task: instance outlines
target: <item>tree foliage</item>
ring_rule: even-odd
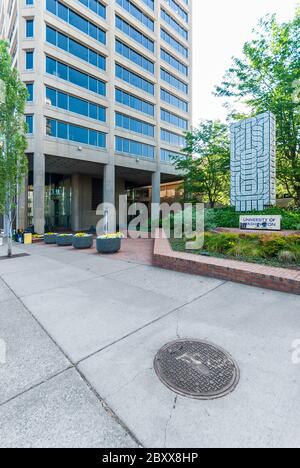
[[[176,158],[175,163],[176,168],[184,174],[184,182],[183,182],[186,201],[197,202],[209,202],[212,208],[218,202],[223,202],[228,201],[229,191],[230,146],[227,126],[218,121],[204,121],[196,128],[187,133],[186,137],[187,145],[184,156]]]
[[[271,110],[276,115],[277,123],[277,174],[280,184],[284,187],[284,191],[300,205],[300,10],[297,10],[293,20],[283,24],[278,23],[275,15],[267,17],[261,20],[252,40],[244,45],[242,58],[234,58],[232,66],[226,73],[222,84],[216,90],[217,95],[245,103],[249,106],[251,115]]]
[[[24,177],[27,172],[27,159],[25,155],[26,145],[26,125],[24,121],[24,112],[27,99],[27,92],[26,88],[20,79],[17,70],[12,65],[8,44],[4,41],[0,41],[0,211],[6,218],[8,225],[8,233],[9,241],[11,241],[12,232],[12,228],[17,201],[17,197],[23,184]]]

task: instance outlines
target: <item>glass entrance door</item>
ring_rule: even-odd
[[[72,197],[71,182],[71,177],[55,174],[50,174],[46,174],[45,199],[45,225],[46,231],[50,231],[58,229],[71,229],[71,201]]]

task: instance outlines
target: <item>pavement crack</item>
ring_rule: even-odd
[[[178,395],[176,395],[174,399],[172,409],[171,409],[169,417],[166,423],[165,429],[164,442],[164,448],[166,448],[167,441],[167,437],[168,429],[172,419],[174,412],[176,409],[178,399]]]
[[[180,318],[179,316],[180,312],[178,310],[177,317],[177,324],[176,331],[176,335],[178,339],[181,339],[181,336],[179,334],[179,322]]]

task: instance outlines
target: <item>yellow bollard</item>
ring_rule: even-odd
[[[24,233],[24,243],[25,245],[32,244],[32,234],[30,233]]]

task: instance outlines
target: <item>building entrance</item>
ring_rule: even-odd
[[[59,174],[46,173],[45,188],[45,227],[46,231],[50,231],[60,229],[71,229],[71,207],[72,199],[71,178],[68,176],[59,175]]]

